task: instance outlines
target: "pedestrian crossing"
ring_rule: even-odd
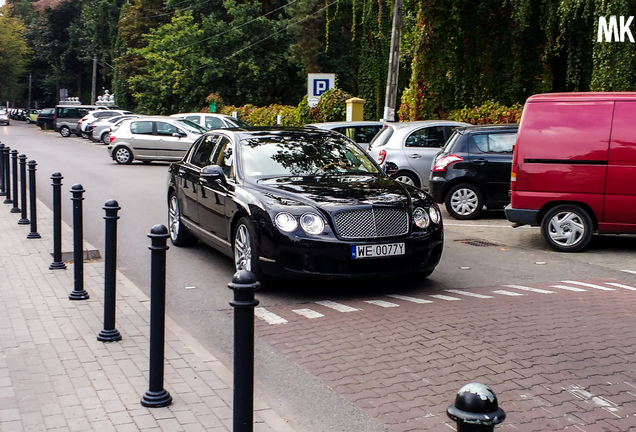
[[[561,292],[572,292],[581,293],[591,291],[636,291],[636,285],[631,285],[621,282],[612,281],[591,283],[582,281],[564,280],[547,286],[550,289],[514,284],[503,285],[486,293],[478,293],[468,290],[448,289],[436,294],[423,294],[417,297],[395,294],[388,294],[383,297],[408,303],[419,304],[454,302],[470,299],[486,300],[496,298],[497,296],[518,297],[536,294],[546,295],[557,294]],[[264,307],[255,307],[255,316],[266,324],[273,325],[288,324],[288,320],[268,310]],[[352,313],[361,311],[361,309],[339,302],[328,300],[320,300],[312,303],[340,313]],[[299,309],[295,309],[291,311],[300,317],[308,319],[319,319],[326,316],[322,313],[310,306]],[[370,299],[361,301],[371,306],[382,308],[396,308],[402,305],[398,302],[382,299]]]

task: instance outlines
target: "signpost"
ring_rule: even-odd
[[[314,107],[317,105],[321,95],[325,92],[330,89],[335,88],[335,74],[314,74],[310,73],[308,76],[307,86],[308,92],[308,104],[310,107]]]

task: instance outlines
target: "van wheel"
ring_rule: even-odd
[[[392,176],[392,178],[400,182],[420,188],[420,183],[419,179],[413,174],[407,171],[401,170]]]
[[[481,191],[476,186],[466,183],[453,186],[446,195],[445,200],[445,206],[450,215],[454,218],[460,220],[466,220],[477,219],[481,214],[483,206],[483,199]]]
[[[60,129],[60,133],[62,137],[66,137],[64,138],[70,137],[71,133],[70,128],[66,126],[62,126]]]
[[[553,208],[545,214],[542,220],[541,227],[542,234],[547,243],[555,250],[561,252],[576,252],[581,250],[590,242],[593,232],[593,223],[588,213],[579,206],[568,204],[563,204]]]

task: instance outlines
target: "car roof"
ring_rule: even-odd
[[[322,128],[324,129],[329,128],[329,129],[338,127],[359,126],[382,126],[386,124],[386,122],[378,121],[338,121],[334,122],[330,122],[314,123],[308,124],[305,126]]]
[[[183,116],[202,115],[212,116],[217,117],[234,117],[225,114],[215,113],[204,113],[198,112],[200,113],[179,113],[170,115],[169,117],[176,118]]]
[[[455,126],[471,126],[467,123],[457,121],[447,120],[420,120],[418,121],[396,122],[390,122],[386,123],[387,127],[391,127],[397,130],[400,130],[408,128],[416,128],[424,126],[446,125]]]
[[[469,132],[492,131],[500,130],[504,131],[517,130],[519,125],[515,123],[509,123],[505,124],[497,124],[475,125],[456,129],[462,133],[467,131]]]

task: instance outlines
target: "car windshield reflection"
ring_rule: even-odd
[[[378,174],[378,169],[360,148],[353,143],[338,137],[320,134],[312,135],[305,134],[292,137],[287,136],[282,140],[276,137],[260,137],[241,141],[243,172],[249,177],[308,176],[325,175]]]

